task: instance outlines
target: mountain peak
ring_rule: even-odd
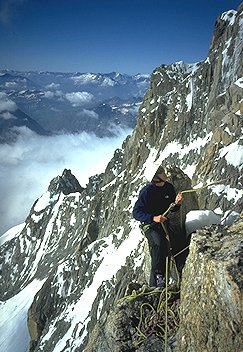
[[[63,194],[67,195],[71,193],[79,192],[81,193],[83,189],[76,178],[71,172],[71,170],[65,168],[61,176],[58,176],[53,179],[50,183],[48,190],[52,196],[55,194],[62,192]]]
[[[236,17],[237,11],[233,10],[229,10],[229,11],[223,13],[220,17],[223,21],[228,22],[229,25],[233,25],[235,21]]]

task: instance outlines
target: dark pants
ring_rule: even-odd
[[[157,286],[156,278],[156,274],[160,274],[164,276],[165,276],[166,262],[166,256],[168,255],[167,246],[167,241],[163,230],[161,224],[157,224],[153,226],[153,227],[146,230],[145,235],[148,240],[149,248],[151,259],[151,268],[149,284],[150,286],[155,287]]]
[[[174,255],[180,251],[185,247],[185,237],[183,231],[179,227],[173,228],[168,220],[166,225],[167,227],[167,231],[169,232],[170,244],[168,242],[161,224],[155,224],[150,228],[145,231],[143,231],[148,241],[150,254],[151,258],[151,269],[150,276],[149,285],[153,287],[157,286],[156,278],[156,274],[160,274],[165,276],[166,264],[166,257],[172,255],[168,252],[171,245],[172,249],[172,254]],[[177,269],[180,273],[185,263],[186,257],[189,252],[185,252],[175,257],[176,265]]]

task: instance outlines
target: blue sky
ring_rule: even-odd
[[[0,62],[0,69],[14,69],[22,71],[39,70],[70,72],[109,72],[113,71],[130,74],[143,73],[151,73],[154,69],[162,64],[167,64],[182,60],[188,63],[193,63],[206,58],[211,40],[216,19],[221,13],[231,9],[237,9],[241,1],[227,0],[120,0],[0,0],[0,43],[1,47]]]

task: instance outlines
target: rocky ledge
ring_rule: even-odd
[[[190,253],[184,268],[181,292],[180,323],[177,351],[184,352],[189,351],[225,352],[240,351],[242,347],[243,335],[242,329],[243,321],[242,307],[243,297],[243,268],[242,264],[243,244],[243,221],[242,217],[239,221],[228,227],[218,225],[198,231],[192,237],[190,248]]]
[[[91,333],[85,352],[124,351],[150,352],[165,351],[185,352],[190,351],[225,352],[240,351],[242,338],[242,292],[243,273],[242,264],[243,242],[242,236],[243,232],[243,221],[241,217],[237,222],[230,226],[215,225],[201,229],[192,235],[189,255],[183,271],[180,298],[177,286],[169,285],[168,294],[169,298],[168,303],[167,349],[165,349],[165,289],[157,290],[151,290],[145,285],[134,283],[129,285],[125,296],[118,300],[113,310],[103,315]]]

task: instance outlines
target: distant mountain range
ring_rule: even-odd
[[[150,75],[139,75],[130,76],[125,74],[113,73],[104,74],[82,73],[38,72],[24,72],[1,70],[0,77],[0,126],[1,142],[10,142],[17,131],[13,132],[13,127],[25,126],[37,133],[45,134],[50,133],[77,133],[83,131],[92,132],[101,137],[114,135],[117,127],[134,129],[138,108],[149,85]],[[25,119],[18,117],[25,114]],[[27,120],[36,122],[31,124]]]

